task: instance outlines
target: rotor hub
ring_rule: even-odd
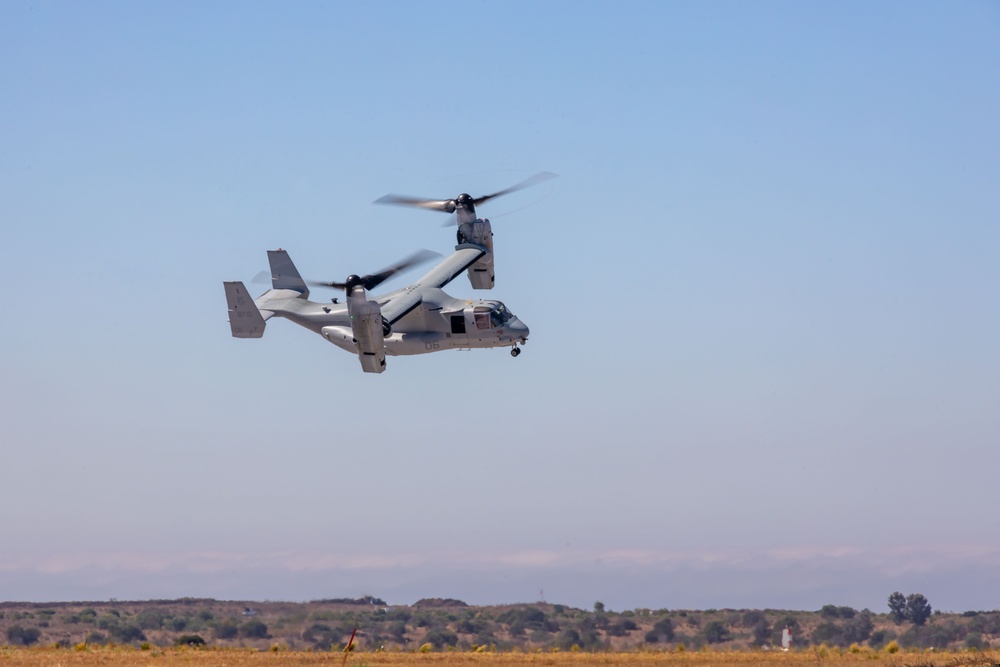
[[[345,282],[345,290],[348,294],[352,293],[355,287],[362,286],[364,282],[361,277],[355,274],[351,274],[353,275],[348,276]]]

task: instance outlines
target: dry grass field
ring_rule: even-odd
[[[407,652],[353,653],[346,660],[347,667],[581,667],[590,665],[616,667],[723,667],[733,665],[745,667],[835,667],[857,665],[892,667],[1000,667],[1000,652],[918,653],[853,652],[819,648],[789,652],[745,651],[632,652],[627,653],[549,652],[524,653],[520,652],[490,653],[462,652],[429,653]],[[286,667],[316,665],[339,667],[344,663],[343,653],[232,649],[154,648],[146,650],[123,647],[100,647],[81,650],[48,648],[0,648],[0,667],[88,667],[92,666],[111,667]]]

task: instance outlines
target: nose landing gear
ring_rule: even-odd
[[[515,345],[516,346],[512,347],[511,352],[510,351],[511,356],[516,358],[516,357],[520,355],[521,351],[520,348]]]

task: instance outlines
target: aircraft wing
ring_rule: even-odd
[[[422,298],[421,288],[442,288],[473,264],[487,252],[484,248],[470,244],[456,246],[456,250],[410,286],[379,299],[382,314],[391,325],[420,305]]]

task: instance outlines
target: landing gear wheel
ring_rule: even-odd
[[[511,351],[511,356],[516,358],[521,352],[520,348],[516,347],[513,347]]]

